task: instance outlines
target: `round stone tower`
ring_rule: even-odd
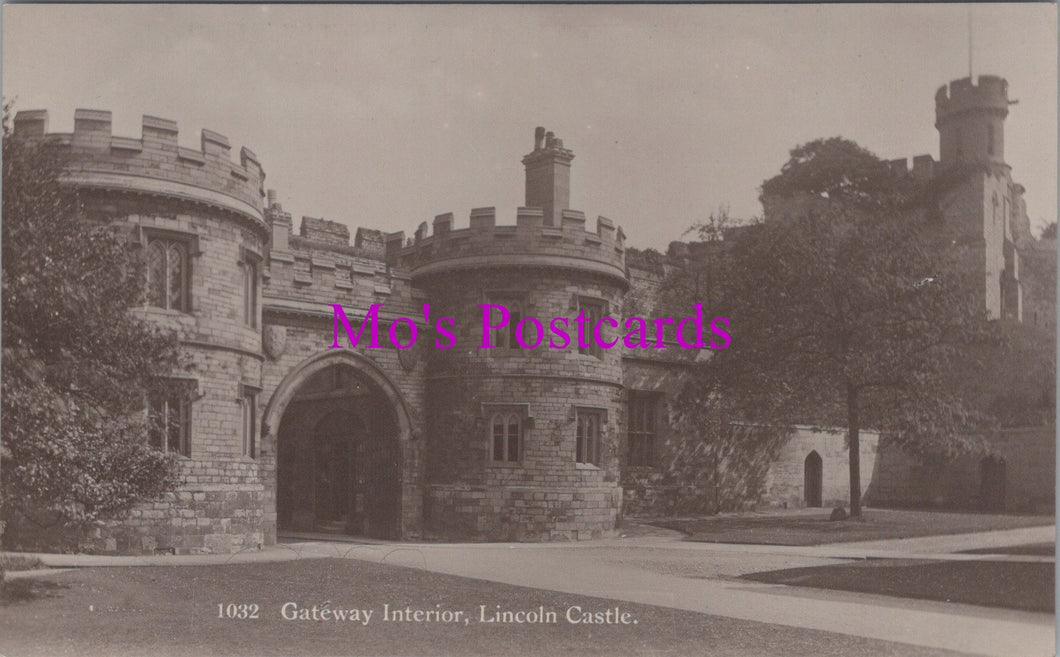
[[[618,454],[622,383],[619,349],[578,346],[576,318],[581,316],[588,321],[590,341],[593,323],[604,318],[620,319],[622,298],[629,286],[624,264],[624,236],[607,217],[598,217],[594,231],[586,231],[584,214],[568,208],[571,153],[560,140],[538,128],[534,151],[525,157],[528,207],[518,208],[515,226],[498,226],[494,207],[471,210],[469,229],[453,230],[453,214],[437,215],[431,237],[423,224],[410,245],[398,233],[388,245],[389,264],[410,271],[414,286],[427,292],[431,325],[442,316],[454,318],[455,345],[439,349],[450,341],[443,335],[429,337],[426,480],[424,523],[427,535],[494,540],[576,540],[604,536],[613,531],[621,505]],[[568,345],[548,332],[551,321],[565,319],[571,338]],[[618,331],[603,331],[602,340],[614,340]]]
[[[145,305],[131,312],[176,331],[190,362],[186,370],[171,374],[183,383],[183,393],[163,399],[144,399],[146,408],[166,418],[170,430],[150,438],[157,447],[176,454],[183,486],[162,500],[136,507],[128,519],[100,526],[90,534],[87,548],[103,552],[227,552],[275,541],[275,506],[263,478],[265,456],[258,450],[258,392],[261,387],[262,350],[260,296],[264,250],[269,231],[262,214],[263,172],[255,154],[243,147],[238,164],[231,162],[229,140],[220,134],[203,129],[199,150],[179,146],[176,122],[144,115],[141,138],[112,137],[110,111],[76,110],[73,133],[48,133],[46,111],[21,111],[13,118],[14,138],[47,140],[57,145],[64,163],[63,183],[75,186],[88,217],[125,227],[131,247],[142,251],[147,265]]]
[[[942,166],[963,163],[990,164],[1004,164],[1004,121],[1008,113],[1009,102],[1007,81],[997,76],[981,75],[976,85],[971,78],[958,79],[939,88],[935,95],[936,113],[936,125],[940,138],[940,162]]]

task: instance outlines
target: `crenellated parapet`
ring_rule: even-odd
[[[384,304],[384,317],[407,315],[416,311],[415,302],[421,300],[411,288],[408,273],[391,271],[383,260],[382,232],[363,228],[357,228],[355,240],[351,245],[348,227],[341,223],[321,218],[302,217],[298,234],[292,234],[293,217],[277,202],[273,191],[269,189],[269,206],[264,213],[272,231],[263,298],[264,309],[267,316],[292,315],[331,318],[333,312],[329,304],[337,303],[352,311],[366,310],[374,304]]]
[[[625,234],[609,219],[600,215],[595,222],[595,229],[587,230],[585,213],[575,210],[562,210],[560,225],[547,226],[542,208],[519,207],[515,225],[497,225],[495,207],[484,207],[471,210],[468,228],[454,229],[454,217],[452,213],[437,215],[433,222],[433,234],[429,234],[427,222],[421,223],[413,238],[406,240],[404,232],[388,234],[386,248],[387,262],[392,267],[410,271],[414,278],[451,271],[481,268],[516,267],[520,268],[535,267],[562,268],[591,272],[615,279],[628,286],[625,268]]]
[[[265,230],[262,201],[264,173],[256,155],[245,147],[240,150],[238,164],[231,160],[231,145],[224,135],[203,128],[199,150],[178,145],[178,125],[172,120],[143,115],[141,138],[112,136],[112,114],[108,111],[77,109],[74,118],[74,130],[70,133],[48,133],[48,111],[42,110],[19,111],[13,121],[13,137],[23,139],[42,139],[62,147],[66,156],[64,180],[83,188],[163,196],[207,205],[236,213]]]
[[[936,106],[936,125],[946,119],[960,113],[970,111],[994,111],[1007,116],[1009,103],[1007,81],[999,76],[980,75],[977,84],[970,78],[958,79],[938,88],[935,98]]]
[[[904,158],[893,159],[888,161],[887,165],[892,174],[898,176],[911,175],[918,180],[925,181],[934,178],[936,165],[938,164],[930,154],[916,155],[912,159],[912,167],[910,170],[908,159]]]

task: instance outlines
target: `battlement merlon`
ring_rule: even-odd
[[[887,161],[887,166],[892,174],[898,176],[911,175],[918,180],[925,181],[929,180],[934,177],[937,163],[930,154],[916,155],[912,159],[912,168],[910,171],[907,158],[900,158]]]
[[[413,239],[406,240],[404,232],[387,234],[386,243],[387,262],[392,267],[409,271],[414,278],[459,269],[483,267],[556,267],[590,271],[620,280],[623,285],[628,285],[625,269],[625,234],[609,218],[601,216],[597,218],[594,231],[587,231],[585,214],[576,210],[562,210],[560,225],[547,225],[543,208],[521,207],[516,210],[516,225],[497,225],[494,206],[471,209],[468,228],[453,229],[453,213],[438,214],[433,220],[434,234],[428,234],[426,221],[419,226]]]
[[[971,78],[960,78],[938,88],[935,96],[936,110],[936,128],[941,121],[958,114],[971,111],[985,111],[999,113],[1002,117],[1007,116],[1009,104],[1013,104],[1008,97],[1008,85],[1006,80],[998,76],[988,75],[979,75],[976,85]]]
[[[251,220],[263,230],[267,228],[263,218],[264,172],[256,155],[248,147],[240,149],[240,164],[233,163],[230,155],[231,147],[227,137],[211,130],[202,129],[199,150],[178,146],[178,124],[172,120],[146,115],[142,116],[142,133],[140,139],[112,136],[112,115],[111,111],[78,109],[74,113],[74,129],[72,133],[49,133],[47,110],[22,110],[13,119],[13,137],[21,139],[45,139],[67,149],[65,181],[83,187],[103,187],[109,189],[154,194],[201,202],[235,212]]]

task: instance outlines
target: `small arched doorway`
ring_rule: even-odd
[[[806,458],[804,462],[804,500],[807,507],[821,507],[823,504],[822,498],[823,484],[823,462],[821,457],[816,451],[812,451]]]
[[[980,464],[980,505],[983,510],[1000,511],[1005,510],[1006,484],[1006,461],[1000,457],[991,456],[981,459]]]
[[[362,535],[380,538],[400,538],[401,481],[402,477],[400,438],[402,430],[398,409],[379,383],[352,365],[344,362],[334,362],[313,370],[289,394],[277,430],[277,529],[281,532],[305,532]]]

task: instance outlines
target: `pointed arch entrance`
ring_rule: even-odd
[[[402,536],[403,447],[411,437],[411,426],[405,402],[388,378],[374,364],[358,354],[342,353],[317,356],[290,373],[276,390],[265,414],[265,426],[275,428],[277,528],[279,532],[309,532],[357,535],[394,539]]]
[[[804,499],[807,507],[821,507],[823,504],[822,496],[823,488],[823,461],[819,454],[815,451],[811,451],[804,461]]]

